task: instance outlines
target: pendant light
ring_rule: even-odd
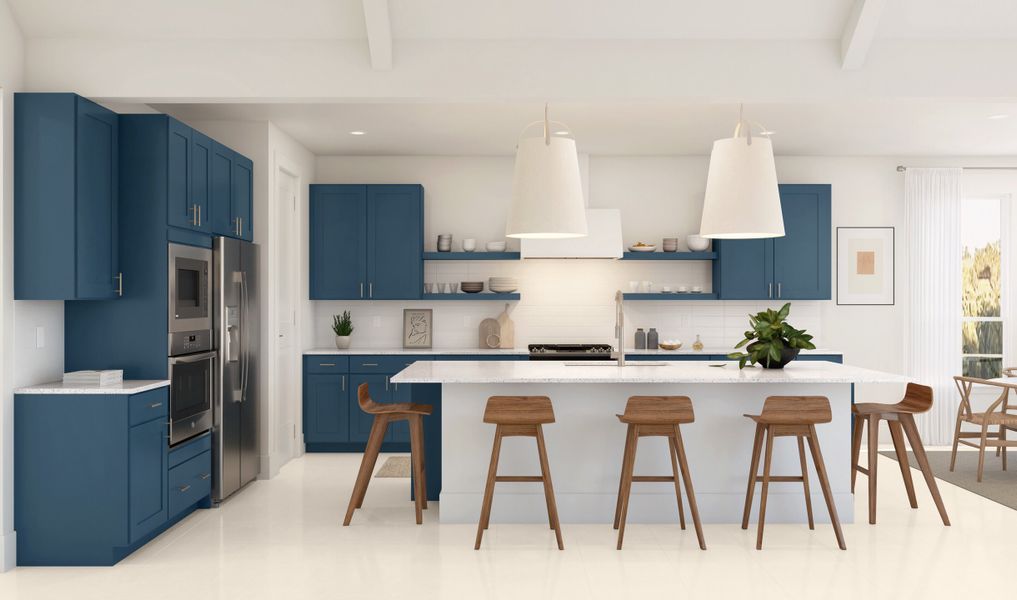
[[[568,127],[562,123],[549,120],[546,104],[543,121],[535,121],[523,129],[518,142],[515,163],[512,198],[506,229],[506,236],[514,238],[553,239],[585,237],[587,233],[585,202],[583,196],[576,144]],[[534,125],[542,125],[541,134],[536,136]]]
[[[733,137],[714,141],[709,166],[700,232],[703,237],[717,239],[744,239],[781,237],[785,235],[771,139],[760,135],[753,138],[752,129],[754,125],[765,131],[762,127],[743,118],[740,107],[739,118]]]

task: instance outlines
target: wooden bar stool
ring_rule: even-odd
[[[845,543],[816,433],[815,425],[832,421],[832,415],[829,400],[821,396],[772,396],[766,398],[761,415],[744,415],[757,423],[742,524],[742,529],[747,529],[755,484],[758,480],[762,480],[756,548],[761,550],[769,482],[798,482],[803,483],[809,528],[814,529],[809,483],[803,440],[807,439],[839,547],[846,551]],[[801,476],[770,476],[774,437],[795,436],[797,440],[801,470]],[[760,455],[765,437],[764,469],[762,476],[757,475]]]
[[[685,530],[685,520],[680,483],[684,480],[691,514],[701,550],[706,548],[692,482],[679,426],[695,422],[691,398],[683,396],[633,396],[628,399],[624,414],[617,416],[620,421],[628,425],[614,524],[614,528],[618,530],[617,550],[622,548],[632,482],[673,482],[677,499],[680,527]],[[638,476],[633,474],[639,437],[662,436],[668,438],[672,476]]]
[[[482,422],[496,425],[492,454],[476,537],[475,549],[479,550],[484,530],[488,529],[495,484],[497,482],[539,482],[543,483],[550,528],[555,531],[559,551],[564,549],[559,518],[556,506],[543,434],[541,425],[555,422],[552,404],[548,397],[540,396],[492,396],[488,400]],[[535,437],[541,469],[541,476],[497,476],[502,437],[528,437]]]
[[[854,489],[858,471],[869,476],[869,524],[876,524],[876,502],[878,442],[878,425],[880,418],[887,421],[911,508],[918,508],[904,438],[905,434],[913,450],[930,492],[938,509],[944,525],[949,526],[950,522],[914,420],[913,415],[927,412],[933,404],[933,390],[926,386],[909,383],[903,400],[895,404],[863,403],[853,405],[854,433],[852,447],[852,493]],[[868,422],[868,468],[863,468],[859,463],[861,442],[863,437],[863,427]]]
[[[427,508],[426,478],[424,457],[423,424],[422,417],[432,413],[433,407],[429,405],[409,403],[377,403],[370,398],[368,384],[363,382],[358,388],[358,404],[365,413],[373,415],[373,422],[357,478],[343,524],[349,526],[355,510],[361,507],[389,424],[393,422],[404,420],[408,421],[411,441],[411,459],[417,524],[422,524],[422,510]]]

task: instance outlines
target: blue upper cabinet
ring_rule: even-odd
[[[253,161],[246,157],[217,142],[212,142],[210,185],[211,189],[210,212],[209,221],[213,234],[244,239],[249,241],[253,239]]]
[[[420,299],[423,287],[423,188],[419,185],[372,185],[367,187],[368,299]]]
[[[21,93],[15,95],[14,164],[15,207],[15,299],[62,300],[116,298],[120,286],[118,235],[118,115],[88,100],[69,93]]]
[[[235,154],[233,169],[233,193],[231,201],[231,224],[235,227],[236,237],[250,241],[253,239],[253,222],[252,218],[253,206],[253,163],[250,159],[239,154]]]
[[[191,229],[198,229],[198,206],[192,199],[191,181],[192,129],[174,119],[167,117],[167,161],[168,225]]]
[[[417,299],[421,297],[423,278],[423,188],[419,185],[310,185],[310,278],[310,299]]]
[[[191,135],[190,157],[191,161],[190,179],[191,201],[193,205],[192,214],[197,216],[196,224],[192,223],[190,227],[198,231],[211,232],[211,222],[210,205],[212,194],[211,167],[213,152],[213,141],[207,136],[193,129]]]
[[[713,245],[718,255],[713,267],[714,290],[720,299],[782,300],[831,299],[831,185],[784,184],[779,186],[785,230],[785,237],[761,240],[716,240]]]

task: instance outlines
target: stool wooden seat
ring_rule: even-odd
[[[831,422],[832,416],[829,400],[821,396],[772,396],[766,398],[761,415],[744,415],[757,423],[741,529],[747,529],[755,485],[758,480],[762,481],[758,522],[756,548],[761,550],[769,482],[801,482],[804,489],[809,528],[814,530],[814,524],[804,443],[807,438],[838,544],[843,551],[846,547],[814,425]],[[796,436],[801,469],[801,476],[772,476],[770,472],[774,437]],[[765,438],[765,453],[763,475],[758,475],[759,459]]]
[[[539,482],[543,484],[550,528],[555,531],[558,549],[564,550],[559,518],[557,511],[543,434],[542,425],[556,422],[549,397],[539,396],[493,396],[488,399],[483,419],[485,423],[496,425],[492,453],[474,548],[479,550],[484,532],[489,526],[495,482]],[[502,437],[535,437],[541,469],[541,476],[497,476]]]
[[[358,404],[365,413],[373,415],[373,421],[368,440],[343,524],[348,526],[356,509],[361,507],[389,424],[398,421],[407,420],[409,425],[411,445],[411,459],[417,524],[422,524],[422,510],[427,508],[426,474],[424,464],[423,417],[432,414],[433,406],[413,403],[379,403],[371,400],[367,382],[358,387]]]
[[[617,416],[620,421],[628,425],[614,523],[614,528],[618,530],[617,550],[622,548],[632,482],[673,482],[677,499],[680,527],[685,530],[685,518],[680,484],[684,480],[691,514],[701,550],[706,548],[692,482],[679,426],[694,422],[694,414],[691,399],[685,396],[633,396],[628,399],[624,414]],[[672,476],[638,476],[633,474],[639,437],[662,436],[668,438]]]
[[[880,418],[887,422],[911,507],[918,508],[910,468],[909,459],[904,443],[904,436],[906,435],[944,524],[949,526],[950,522],[912,415],[928,411],[933,405],[933,389],[926,386],[911,383],[907,386],[904,398],[896,404],[862,403],[853,405],[852,482],[853,493],[858,472],[869,476],[869,524],[876,524],[877,459],[878,455],[878,425]],[[864,468],[859,463],[861,442],[863,438],[863,427],[868,423],[868,467]]]

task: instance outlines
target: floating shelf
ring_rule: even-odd
[[[489,301],[496,300],[501,301],[520,300],[520,293],[496,293],[482,292],[480,293],[439,293],[423,294],[422,300],[458,300],[463,301],[480,300]]]
[[[424,252],[424,260],[520,260],[520,252]]]
[[[718,299],[717,293],[624,293],[622,297],[626,300],[649,300],[672,301],[681,301],[714,300]]]
[[[713,260],[717,258],[717,252],[624,252],[623,260]]]

